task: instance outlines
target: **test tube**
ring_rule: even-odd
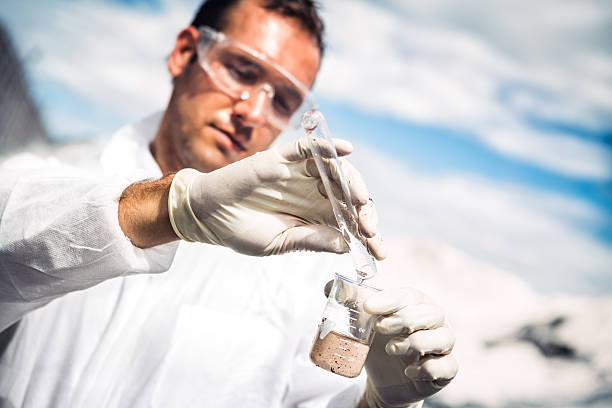
[[[350,190],[335,150],[325,118],[320,111],[310,110],[302,116],[302,127],[311,147],[316,165],[319,172],[327,195],[330,201],[338,227],[345,241],[349,247],[353,263],[358,279],[368,279],[374,276],[377,270],[374,258],[368,251],[365,237],[359,232],[357,212],[352,202]],[[337,197],[332,186],[330,177],[327,173],[326,163],[337,166],[339,179],[335,184],[339,184],[340,190]],[[321,146],[322,142],[330,146],[333,157],[329,158],[321,156]]]

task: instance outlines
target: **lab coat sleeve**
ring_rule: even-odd
[[[169,268],[177,247],[177,242],[148,249],[140,249],[132,245],[118,225],[118,200],[124,188],[135,180],[123,179],[113,176],[95,175],[58,163],[52,164],[35,162],[33,166],[24,166],[31,158],[23,157],[5,162],[0,172],[0,330],[18,320],[24,313],[66,293],[87,288],[108,279],[128,274],[162,272]],[[18,167],[9,164],[18,163]]]

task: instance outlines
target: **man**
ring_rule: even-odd
[[[321,24],[310,1],[206,1],[191,26],[180,32],[167,64],[175,85],[165,113],[119,130],[101,154],[101,168],[94,176],[57,163],[41,163],[27,155],[8,160],[0,192],[2,226],[0,238],[1,286],[0,322],[4,328],[24,316],[0,363],[0,399],[6,406],[124,406],[249,406],[415,406],[450,382],[457,370],[451,354],[453,339],[442,312],[419,292],[411,289],[384,290],[366,301],[365,309],[381,316],[366,365],[367,383],[345,379],[316,367],[306,359],[323,302],[322,287],[331,274],[346,267],[343,257],[288,252],[301,249],[341,253],[347,250],[333,223],[328,201],[319,192],[317,173],[304,140],[263,152],[304,105],[321,62]],[[344,166],[359,213],[359,225],[374,256],[385,257],[376,229],[375,212],[360,176],[347,162]],[[341,156],[350,153],[351,146],[341,140],[334,143]],[[286,254],[278,257],[255,258],[229,251],[226,247],[248,255]],[[175,243],[180,238],[214,245]]]

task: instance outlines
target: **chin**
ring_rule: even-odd
[[[226,159],[219,157],[194,157],[192,161],[192,167],[200,171],[205,172],[210,172],[216,170],[225,166],[232,163]]]

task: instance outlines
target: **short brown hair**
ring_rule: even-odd
[[[304,29],[305,29],[315,38],[321,54],[323,54],[324,46],[323,34],[324,32],[324,25],[318,13],[319,6],[315,0],[262,0],[264,8],[268,10],[273,11],[287,17],[293,18],[299,21]],[[226,23],[225,18],[226,12],[242,0],[205,0],[201,5],[191,23],[195,27],[207,26],[219,31],[222,31]]]

